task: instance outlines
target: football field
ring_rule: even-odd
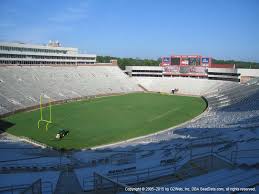
[[[52,106],[52,124],[49,125],[49,128],[46,132],[44,123],[41,123],[40,129],[36,126],[40,116],[40,109],[34,111],[18,113],[3,119],[13,124],[10,128],[6,129],[7,132],[17,136],[25,136],[53,147],[70,149],[73,148],[85,148],[117,142],[128,139],[149,134],[163,130],[189,120],[203,112],[206,108],[206,103],[202,98],[196,97],[169,95],[150,93],[135,93],[116,96],[111,96],[96,98],[89,100],[85,100]],[[56,140],[55,137],[60,128],[67,129],[71,132],[61,140]],[[48,117],[48,110],[46,107],[43,111],[46,120]]]

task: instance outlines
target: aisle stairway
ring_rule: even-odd
[[[69,170],[61,172],[56,188],[55,192],[53,193],[58,194],[77,194],[84,193],[75,174],[73,170]]]

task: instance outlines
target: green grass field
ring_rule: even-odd
[[[52,106],[53,124],[49,124],[49,130],[45,132],[45,127],[43,123],[40,129],[37,128],[37,123],[40,116],[39,110],[19,113],[3,119],[14,124],[6,131],[17,136],[26,136],[35,140],[57,148],[86,148],[120,141],[156,132],[174,126],[191,119],[203,112],[206,107],[206,103],[202,98],[181,96],[168,95],[145,93],[134,93],[125,95],[104,97],[88,100],[73,102],[65,104]],[[56,140],[55,136],[59,128],[69,129],[70,133],[61,140]]]

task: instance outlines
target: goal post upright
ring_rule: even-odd
[[[40,96],[40,120],[43,120],[43,116],[42,116],[42,96]],[[38,128],[40,128],[38,127]],[[38,125],[39,126],[39,125]]]
[[[38,121],[38,128],[40,128],[40,123],[42,122],[46,123],[45,128],[47,132],[48,128],[48,126],[51,122],[52,124],[52,111],[51,100],[49,99],[48,107],[49,109],[49,120],[44,119],[43,117],[43,113],[42,100],[42,96],[40,96],[40,119]]]

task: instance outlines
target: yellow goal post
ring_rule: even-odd
[[[48,106],[45,107],[49,109],[49,118],[48,118],[49,120],[43,118],[43,97],[41,94],[40,99],[40,119],[38,121],[38,128],[40,128],[40,124],[41,122],[46,123],[45,128],[47,132],[48,128],[48,125],[52,123],[52,110],[51,101],[49,98]]]

